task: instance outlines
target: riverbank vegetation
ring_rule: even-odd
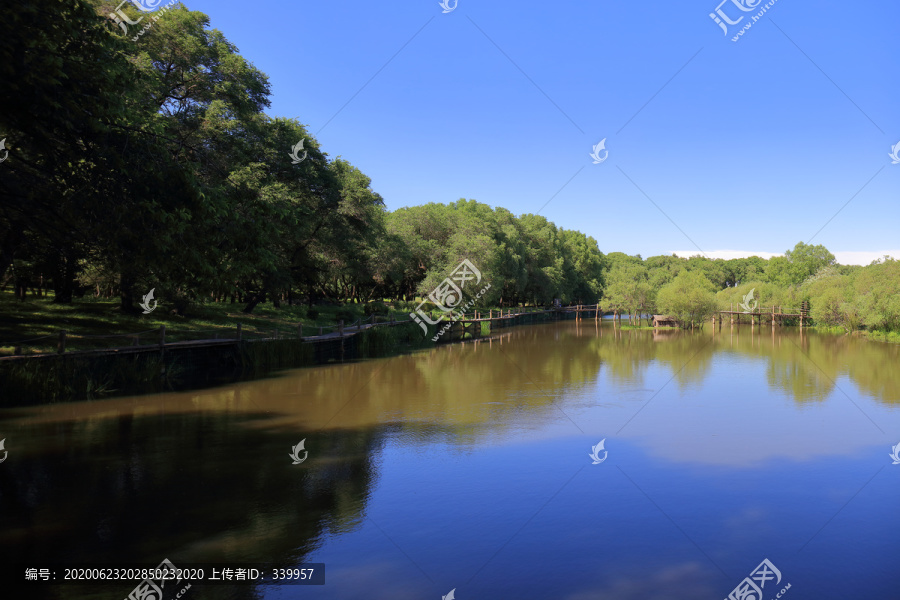
[[[47,334],[61,328],[95,331],[150,329],[169,322],[199,329],[243,323],[261,330],[278,324],[316,326],[369,314],[406,314],[468,258],[491,286],[476,306],[481,309],[528,305],[601,303],[605,311],[627,315],[672,314],[684,325],[703,323],[717,310],[737,308],[752,290],[755,304],[796,309],[807,300],[815,323],[848,331],[865,328],[881,339],[895,339],[900,327],[900,266],[889,258],[866,267],[838,265],[827,248],[801,243],[777,258],[706,259],[602,253],[594,237],[561,228],[540,215],[518,214],[469,199],[388,210],[367,176],[343,158],[330,156],[299,120],[266,115],[271,90],[268,77],[242,56],[204,14],[181,6],[167,11],[134,41],[138,28],[108,18],[118,8],[105,0],[54,1],[22,5],[0,24],[0,65],[7,85],[0,101],[0,127],[9,155],[0,168],[0,286],[15,298],[2,297],[0,341]],[[153,288],[161,309],[145,316],[137,304]],[[132,19],[151,18],[127,3],[119,8]]]

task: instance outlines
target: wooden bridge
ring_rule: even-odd
[[[799,318],[800,322],[800,327],[803,327],[804,319],[809,320],[809,307],[808,302],[803,301],[799,309],[793,308],[787,308],[782,306],[758,307],[751,311],[735,311],[733,302],[729,311],[718,311],[718,320],[720,325],[722,321],[722,315],[729,315],[730,323],[734,324],[737,319],[737,324],[741,324],[741,320],[742,316],[749,316],[750,324],[762,324],[764,318],[770,320],[773,324],[782,322],[785,318]]]

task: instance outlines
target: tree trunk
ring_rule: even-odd
[[[15,223],[11,223],[12,231],[5,237],[0,245],[0,280],[6,275],[7,271],[12,264],[15,256],[15,251],[24,239],[21,226]]]
[[[134,282],[132,277],[121,272],[120,277],[120,309],[127,314],[136,314],[140,312],[134,305]]]
[[[71,303],[73,298],[75,273],[75,262],[71,248],[60,249],[57,255],[54,279],[55,303]]]
[[[257,305],[265,299],[265,291],[261,291],[250,296],[249,302],[242,312],[250,315]]]

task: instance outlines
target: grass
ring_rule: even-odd
[[[148,315],[128,315],[119,311],[119,300],[88,297],[76,299],[70,304],[54,304],[51,297],[37,298],[29,295],[25,301],[16,300],[11,291],[0,292],[0,355],[11,355],[16,342],[48,336],[44,339],[21,344],[23,354],[55,350],[60,330],[67,330],[66,351],[131,345],[133,334],[141,333],[139,344],[157,343],[160,325],[166,325],[166,342],[219,337],[234,337],[237,324],[241,324],[243,337],[272,337],[277,326],[282,337],[297,337],[297,325],[302,324],[304,337],[318,334],[318,327],[324,327],[324,334],[334,330],[340,318],[348,323],[364,316],[363,305],[349,304],[342,306],[314,306],[318,314],[315,319],[309,317],[306,306],[284,304],[276,310],[271,303],[259,304],[251,315],[242,313],[243,304],[211,303],[193,306],[185,318],[171,313],[161,306]],[[409,313],[394,309],[394,319],[406,320]],[[83,336],[122,336],[102,339],[87,338]]]
[[[865,332],[866,337],[870,340],[891,343],[900,343],[900,332],[892,331],[887,331],[876,330]]]
[[[184,317],[169,312],[162,304],[150,314],[127,315],[120,310],[118,298],[96,298],[89,296],[74,299],[71,304],[55,304],[51,293],[41,298],[29,294],[24,301],[16,300],[11,290],[0,291],[0,356],[13,354],[15,346],[20,345],[22,355],[51,352],[56,349],[60,330],[67,330],[66,351],[131,346],[137,333],[139,345],[156,344],[160,325],[166,325],[166,342],[235,337],[237,323],[241,324],[243,338],[273,337],[277,327],[282,338],[296,338],[298,325],[302,324],[304,337],[318,335],[320,326],[325,334],[335,331],[340,318],[348,325],[362,316],[365,320],[364,305],[348,303],[342,306],[314,305],[315,318],[311,318],[305,305],[282,305],[277,309],[269,302],[259,304],[251,315],[243,313],[244,304],[225,302],[193,305]],[[418,305],[414,302],[400,302],[395,304],[387,318],[392,314],[396,320],[408,320],[408,315]],[[431,317],[439,317],[443,313],[435,312]],[[479,313],[488,313],[489,308],[485,308]]]
[[[846,334],[848,333],[847,329],[842,326],[836,325],[837,326],[823,325],[815,325],[810,327],[806,327],[809,329],[813,329],[818,332],[832,334]]]

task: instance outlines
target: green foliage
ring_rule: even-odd
[[[804,283],[803,290],[810,299],[810,315],[817,325],[834,326],[840,326],[848,330],[854,329],[858,326],[859,320],[858,312],[853,302],[853,289],[849,277],[840,274],[836,269],[825,267]]]
[[[364,315],[369,316],[374,315],[387,316],[390,314],[390,310],[387,305],[380,301],[375,301],[369,303],[365,305],[364,310]]]
[[[623,313],[628,314],[631,323],[639,322],[641,315],[652,310],[655,291],[650,284],[646,267],[642,263],[626,260],[621,260],[616,262],[606,277],[608,283],[603,304],[605,310],[612,310],[616,313]]]
[[[552,303],[591,304],[602,300],[606,308],[635,315],[658,309],[697,322],[708,312],[711,295],[721,309],[736,303],[753,287],[760,304],[794,307],[809,299],[814,319],[824,325],[891,331],[900,330],[900,267],[890,259],[863,268],[838,265],[826,247],[799,242],[782,257],[725,260],[702,257],[603,255],[595,239],[577,231],[563,229],[538,214],[519,215],[469,199],[388,210],[369,177],[341,157],[331,158],[299,120],[266,115],[271,91],[268,77],[248,61],[205,14],[180,6],[166,11],[136,43],[108,17],[113,8],[106,0],[51,0],[41,4],[24,3],[0,22],[0,69],[5,87],[0,99],[0,128],[10,152],[0,184],[0,280],[9,271],[20,291],[40,277],[51,282],[54,302],[67,305],[85,291],[119,296],[121,312],[135,325],[140,313],[135,304],[151,287],[165,310],[188,316],[203,314],[209,303],[240,302],[246,314],[300,301],[311,306],[324,300],[365,305],[365,316],[390,314],[379,298],[402,302],[410,312],[466,258],[480,270],[483,279],[465,286],[466,301],[489,283],[490,287],[473,308]],[[306,317],[356,321],[359,311],[310,308]],[[302,139],[306,159],[294,165],[286,152]],[[133,19],[142,14],[129,4],[123,8]],[[103,382],[91,382],[91,390],[104,390]]]
[[[660,289],[657,298],[657,305],[662,312],[675,317],[683,327],[703,324],[717,309],[717,302],[713,284],[701,273],[697,271],[683,271],[677,275],[673,281]]]
[[[799,241],[792,250],[786,250],[784,257],[774,257],[770,260],[765,272],[769,281],[784,287],[791,285],[798,285],[814,275],[821,269],[828,266],[835,265],[835,257],[822,245],[808,245]]]
[[[854,272],[849,277],[853,282],[853,289],[856,295],[855,302],[861,323],[871,330],[900,331],[900,261],[886,258]]]
[[[379,263],[385,267],[375,275],[376,282],[385,284],[380,293],[393,297],[424,297],[446,279],[463,259],[469,259],[484,276],[480,283],[470,282],[464,292],[473,294],[490,283],[491,287],[479,300],[477,307],[528,303],[547,304],[558,298],[567,303],[594,303],[602,294],[605,258],[598,248],[596,240],[579,232],[561,229],[542,217],[530,214],[516,217],[504,209],[495,209],[473,200],[460,200],[450,205],[433,204],[399,209],[387,215],[386,250],[380,254]]]
[[[348,308],[343,308],[338,310],[334,313],[334,317],[336,321],[343,320],[345,325],[349,325],[350,323],[354,322],[359,318],[358,314],[354,311]]]

